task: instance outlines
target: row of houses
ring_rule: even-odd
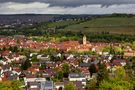
[[[77,89],[78,90],[83,90],[85,87],[88,81],[92,79],[97,77],[100,70],[99,66],[97,65],[101,64],[105,64],[105,65],[107,69],[112,71],[116,70],[117,65],[118,66],[124,66],[129,62],[126,58],[122,57],[119,55],[112,55],[108,53],[110,52],[102,52],[103,48],[109,45],[108,43],[90,43],[85,41],[87,40],[83,40],[86,42],[83,44],[81,44],[77,41],[67,41],[59,43],[53,42],[43,42],[39,43],[31,40],[24,39],[20,39],[20,41],[16,40],[15,38],[3,37],[4,38],[0,38],[0,47],[2,48],[12,46],[16,46],[16,45],[21,48],[38,49],[51,47],[52,48],[61,49],[67,51],[67,49],[75,49],[84,51],[86,50],[87,52],[87,49],[97,53],[97,55],[91,55],[87,54],[83,55],[79,55],[63,52],[65,53],[60,53],[54,54],[55,58],[64,56],[63,60],[58,61],[54,61],[52,60],[50,55],[48,54],[31,53],[30,52],[29,58],[31,65],[27,70],[23,70],[20,68],[22,64],[26,59],[26,56],[20,54],[9,50],[3,50],[0,54],[0,79],[1,81],[8,80],[24,80],[24,85],[23,87],[27,90],[59,90],[59,88],[64,88],[64,87],[68,82],[72,82],[76,85]],[[70,71],[67,78],[63,77],[62,80],[58,81],[53,80],[53,78],[57,77],[58,73],[58,71],[62,70],[62,65],[65,64],[65,63],[69,65],[70,69]],[[134,52],[130,47],[126,47],[128,48],[125,48],[125,57],[127,52],[127,56],[134,56]],[[96,72],[91,74],[90,70],[90,66],[92,66],[92,65],[96,68]],[[31,59],[36,54],[36,58],[40,61],[36,62],[32,62]],[[45,65],[45,68],[39,68],[43,65]],[[82,47],[84,48],[86,49],[82,49]],[[78,72],[74,71],[78,70]],[[102,54],[99,53],[101,52]]]

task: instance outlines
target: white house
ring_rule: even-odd
[[[83,85],[86,85],[86,79],[85,75],[76,73],[73,73],[69,74],[69,78],[68,76],[69,81],[73,82],[76,81],[81,81]]]

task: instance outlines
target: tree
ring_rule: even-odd
[[[128,82],[130,81],[122,80],[117,80],[115,79],[110,81],[104,80],[102,81],[99,87],[99,90],[135,90],[132,88],[134,88],[132,83]]]
[[[23,70],[27,70],[30,66],[31,68],[31,64],[30,60],[26,59],[28,60],[25,60],[21,65],[21,69]]]
[[[97,76],[98,80],[99,81],[100,81],[104,79],[108,79],[108,72],[106,68],[105,64],[101,64],[101,63],[97,66],[99,66],[98,78]]]
[[[97,81],[96,78],[92,78],[94,79],[91,79],[87,85],[86,84],[85,90],[96,90],[96,85]]]
[[[0,90],[23,90],[23,88],[21,88],[21,82],[16,80],[12,81],[6,81],[0,82]]]
[[[77,89],[73,82],[69,82],[64,86],[64,90],[77,90]]]
[[[126,74],[125,71],[123,67],[118,67],[117,66],[116,71],[113,72],[115,76],[113,77],[109,77],[109,79],[104,79],[104,80],[100,82],[99,89],[100,90],[134,90],[134,82],[131,82],[129,78],[126,78]]]
[[[47,69],[46,68],[46,64],[40,64],[42,65],[38,68],[41,70]]]
[[[90,64],[89,71],[92,77],[92,74],[97,72],[97,70],[95,64],[92,64],[91,66]]]
[[[18,52],[18,48],[19,47],[15,46],[14,45],[12,53],[13,52]]]
[[[6,49],[6,47],[3,47],[2,51],[5,51]]]
[[[61,71],[59,71],[57,75],[57,77],[60,81],[63,77],[63,72]]]
[[[56,61],[60,61],[60,57],[54,55],[50,55],[50,56],[51,61],[58,62]]]
[[[49,55],[55,54],[59,51],[57,49],[49,48],[47,49],[42,50],[38,53],[50,54]]]
[[[133,68],[135,67],[135,60],[132,65],[132,69]]]
[[[65,63],[65,64],[62,65],[62,69],[64,77],[68,77],[69,71],[70,73],[69,66],[69,65]]]
[[[31,59],[32,62],[39,62],[38,58],[37,60],[37,55],[33,55]]]
[[[126,77],[126,73],[124,68],[120,66],[118,66],[116,70],[115,72],[114,70],[115,77],[113,78],[118,79],[120,79],[121,80],[125,78]]]
[[[21,82],[16,80],[11,82],[11,86],[12,86],[14,90],[18,90],[22,88],[20,88],[21,86]]]
[[[13,50],[12,46],[9,46],[8,50],[12,51]]]

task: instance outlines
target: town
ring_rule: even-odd
[[[106,78],[122,78],[120,79],[131,77],[135,77],[135,51],[130,44],[116,43],[95,42],[91,42],[88,40],[86,35],[82,35],[82,37],[80,37],[81,41],[73,40],[64,41],[60,42],[50,41],[45,42],[47,41],[38,42],[26,37],[27,36],[21,35],[17,35],[13,36],[0,36],[0,81],[4,82],[5,81],[18,81],[21,83],[20,87],[27,90],[96,90],[94,89],[100,87],[100,82]],[[128,87],[130,88],[125,90],[131,90],[134,88]],[[70,89],[65,89],[67,88],[72,88]],[[100,90],[104,90],[106,89],[102,89]]]
[[[135,0],[0,0],[0,90],[135,90]]]

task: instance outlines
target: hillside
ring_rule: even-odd
[[[135,34],[135,17],[129,17],[131,18],[125,17],[108,17],[106,18],[98,18],[90,20],[85,22],[77,23],[77,24],[70,21],[70,23],[68,20],[67,26],[63,29],[60,30],[69,31],[76,32],[80,31],[85,32],[108,32],[112,33],[125,34]],[[53,23],[53,24],[55,28],[55,25],[59,26],[59,24],[61,25],[60,23],[62,22],[63,24],[63,21],[59,22],[57,22]],[[64,23],[66,23],[65,21]]]
[[[43,20],[43,22],[42,23],[34,24],[32,25],[31,22],[27,22],[27,19],[26,22],[24,23],[20,23],[21,22],[15,23],[10,25],[10,27],[4,27],[7,25],[1,24],[4,28],[3,29],[1,25],[0,31],[1,29],[0,35],[15,35],[22,34],[27,36],[32,35],[36,36],[41,35],[48,34],[53,34],[58,33],[62,31],[63,32],[71,31],[72,32],[82,32],[87,33],[91,32],[102,33],[102,32],[116,34],[134,34],[135,36],[135,16],[100,16],[92,16],[86,15],[88,16],[83,15],[77,16],[67,15],[59,16],[58,18],[57,14],[54,19],[53,16],[52,14],[51,19],[52,17],[51,21],[48,22]],[[27,23],[31,25],[33,26],[28,26],[27,28],[27,24],[24,24]],[[19,18],[22,17],[22,16],[18,16]],[[46,17],[47,19],[47,15],[45,15]],[[18,23],[20,24],[22,25],[18,25]],[[10,18],[9,20],[6,21],[10,21]],[[63,17],[63,19],[60,18]],[[29,19],[27,17],[28,21]],[[32,20],[31,20],[32,22],[34,21]],[[29,15],[27,16],[30,17]],[[42,18],[37,18],[40,19]],[[56,17],[57,15],[57,19]],[[23,16],[24,17],[24,14]],[[32,19],[32,16],[31,17]]]

